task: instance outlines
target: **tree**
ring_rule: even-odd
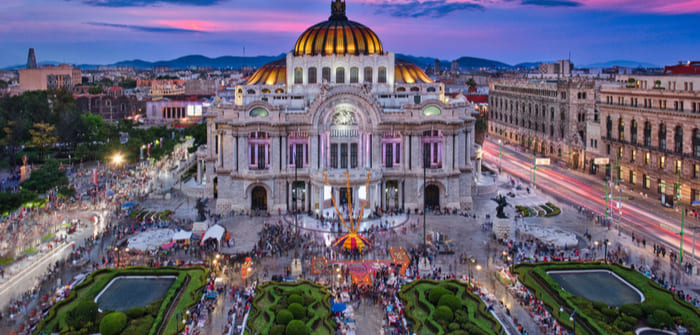
[[[102,87],[100,86],[93,86],[88,89],[88,93],[91,94],[100,94],[104,93],[104,91]]]
[[[114,335],[118,334],[126,327],[127,323],[127,317],[125,313],[121,312],[113,312],[106,315],[101,321],[99,327],[100,333],[104,335]]]
[[[137,84],[137,82],[135,79],[131,78],[126,78],[120,82],[119,85],[121,87],[125,89],[131,89],[136,88]]]
[[[60,187],[68,185],[68,179],[64,170],[59,169],[59,163],[54,160],[48,160],[37,170],[32,171],[29,179],[24,181],[21,185],[24,188],[40,193],[44,193],[54,187]]]
[[[2,80],[0,80],[0,89],[6,89],[8,87],[8,83],[6,81]]]
[[[81,121],[80,112],[77,107],[75,100],[71,92],[64,88],[60,89],[52,90],[47,91],[47,95],[51,112],[52,124],[56,125],[57,134],[61,143],[71,144],[71,149],[78,141],[81,128]]]
[[[53,144],[55,144],[58,138],[58,137],[54,135],[55,130],[55,126],[42,122],[38,122],[40,123],[35,123],[33,129],[29,130],[31,136],[31,144],[41,149],[41,157],[43,160],[46,148]]]
[[[5,127],[2,128],[4,136],[0,140],[0,144],[5,145],[8,156],[11,162],[14,168],[16,162],[15,158],[17,150],[19,143],[19,133],[20,132],[16,131],[17,125],[17,121],[8,121]]]
[[[469,88],[468,87],[468,92],[476,92],[477,83],[476,82],[473,77],[471,78],[469,78],[466,83]]]

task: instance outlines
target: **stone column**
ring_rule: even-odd
[[[201,185],[202,183],[202,163],[203,163],[202,160],[197,159],[197,183]]]
[[[240,135],[239,138],[239,145],[238,156],[240,160],[239,164],[239,168],[241,172],[249,171],[248,170],[249,161],[248,152],[248,140],[246,135]]]
[[[381,165],[381,136],[377,133],[373,133],[372,136],[372,157],[369,159],[372,159],[372,164],[373,168],[379,168]]]

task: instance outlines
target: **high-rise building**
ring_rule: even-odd
[[[386,51],[379,38],[371,29],[346,17],[344,0],[334,0],[330,18],[309,28],[300,35],[292,51],[283,58],[263,66],[250,76],[245,84],[236,87],[234,101],[226,101],[216,98],[204,115],[207,120],[206,183],[208,195],[215,199],[217,212],[307,210],[319,215],[334,213],[331,197],[342,207],[352,201],[357,212],[365,204],[365,214],[379,208],[423,209],[424,204],[431,208],[471,208],[478,147],[474,142],[474,105],[462,99],[449,100],[444,93],[444,85],[434,82],[417,66]]]
[[[30,48],[28,52],[28,57],[26,67],[26,69],[37,69],[37,63],[36,59],[35,52],[34,48]]]
[[[591,130],[590,123],[595,123],[599,117],[595,114],[595,85],[593,81],[575,79],[545,80],[516,79],[492,79],[489,83],[489,133],[500,136],[502,140],[522,144],[538,154],[547,156],[567,162],[574,169],[583,169],[597,150],[596,130]]]
[[[597,105],[600,110],[602,123],[600,128],[602,141],[601,153],[609,156],[609,165],[607,170],[598,170],[599,174],[608,173],[615,180],[643,190],[669,206],[680,200],[685,206],[700,199],[700,92],[700,75],[660,75],[656,76],[618,75],[615,82],[601,86]],[[615,166],[619,159],[619,169]]]

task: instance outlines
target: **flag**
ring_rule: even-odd
[[[97,185],[97,173],[95,168],[93,168],[92,173],[92,181],[93,185]]]

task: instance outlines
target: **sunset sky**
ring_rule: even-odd
[[[612,60],[631,60],[663,65],[674,64],[682,60],[700,60],[700,0],[351,0],[346,1],[348,19],[364,24],[375,31],[388,51],[451,60],[463,55],[499,60],[509,64],[541,60],[546,61],[567,58],[570,51],[572,62],[581,65]],[[328,19],[331,0],[3,0],[0,6],[0,67],[26,63],[27,48],[35,47],[38,61],[56,61],[77,64],[108,64],[127,59],[166,60],[190,54],[200,54],[210,57],[247,55],[277,55],[291,50],[298,36],[309,26]]]

